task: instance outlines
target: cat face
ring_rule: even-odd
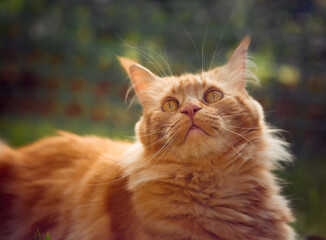
[[[260,105],[248,95],[245,89],[246,75],[246,56],[249,38],[245,38],[239,45],[226,65],[207,72],[160,78],[156,76],[147,69],[128,59],[119,58],[122,64],[128,73],[131,79],[138,98],[143,106],[143,115],[136,126],[137,136],[144,146],[146,150],[158,155],[178,157],[182,161],[206,157],[212,154],[222,154],[230,151],[237,152],[240,148],[257,146],[253,142],[260,132],[263,115]]]

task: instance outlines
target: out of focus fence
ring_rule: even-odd
[[[217,58],[225,59],[225,52],[232,50],[241,37],[250,32],[253,40],[252,52],[259,67],[263,88],[256,93],[267,110],[272,111],[267,114],[272,123],[289,131],[291,140],[302,154],[325,154],[326,128],[326,96],[325,61],[326,57],[325,4],[321,1],[253,1],[249,2],[235,1],[205,1],[201,2],[190,1],[185,4],[181,2],[144,0],[137,3],[126,1],[51,1],[47,0],[29,1],[8,1],[0,3],[0,118],[19,119],[30,117],[60,119],[68,122],[72,119],[80,119],[94,125],[102,121],[110,123],[114,122],[124,126],[133,124],[137,117],[127,112],[123,103],[129,82],[116,60],[116,55],[126,55],[132,58],[141,59],[143,64],[152,67],[148,62],[153,57],[162,63],[161,57],[144,48],[150,48],[162,55],[167,56],[174,70],[178,73],[200,69],[202,60],[200,54],[204,54],[207,67],[217,45]],[[153,56],[146,59],[141,55],[145,52]],[[128,45],[144,47],[136,49]]]

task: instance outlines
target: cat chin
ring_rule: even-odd
[[[187,138],[185,142],[181,145],[176,154],[184,161],[193,160],[203,159],[209,156],[216,155],[220,153],[225,152],[225,148],[221,142],[220,140],[215,137],[209,136],[202,132],[198,132],[196,131],[187,136]]]

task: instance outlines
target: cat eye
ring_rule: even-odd
[[[177,100],[173,99],[167,99],[169,100],[165,101],[162,107],[163,111],[168,112],[172,112],[177,110],[179,106],[179,104]]]
[[[219,91],[215,89],[210,89],[212,90],[209,90],[205,93],[204,98],[205,102],[210,103],[214,103],[222,99],[223,98],[223,94]]]

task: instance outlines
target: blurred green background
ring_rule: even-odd
[[[264,106],[268,121],[273,125],[286,130],[284,135],[291,144],[296,161],[278,174],[288,182],[284,187],[285,194],[290,198],[298,221],[293,225],[302,236],[311,235],[326,236],[326,69],[326,0],[250,0],[246,1],[226,0],[221,1],[203,0],[199,1],[147,0],[132,1],[122,0],[1,0],[0,5],[0,137],[13,146],[19,146],[55,133],[55,129],[61,129],[80,134],[93,134],[115,138],[132,139],[133,127],[141,112],[140,106],[128,110],[125,97],[130,82],[116,60],[117,55],[126,56],[140,62],[157,74],[164,74],[168,69],[163,59],[167,59],[175,75],[186,71],[193,72],[200,70],[203,64],[206,70],[212,61],[214,66],[223,64],[236,45],[245,35],[250,34],[252,38],[250,52],[258,67],[256,72],[263,86],[249,90]],[[162,66],[162,70],[153,63],[154,59]]]

